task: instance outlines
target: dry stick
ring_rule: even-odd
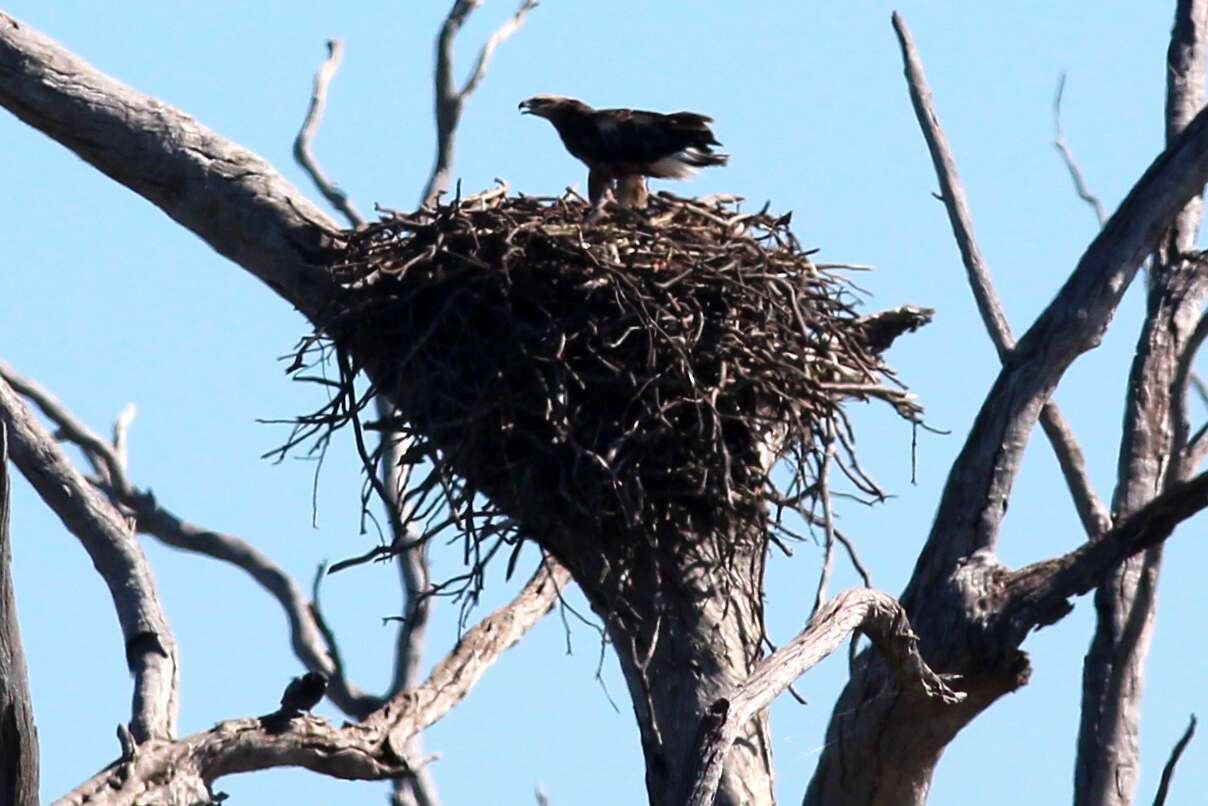
[[[343,44],[341,39],[327,41],[328,57],[316,74],[310,102],[302,127],[295,139],[293,151],[295,159],[311,177],[328,202],[346,217],[353,227],[359,226],[365,221],[343,191],[327,179],[310,149],[310,145],[324,112],[329,85],[342,60]]]
[[[482,5],[483,0],[455,0],[438,34],[434,77],[437,148],[434,168],[422,194],[424,206],[430,205],[449,188],[454,145],[453,136],[465,103],[484,78],[491,58],[496,48],[517,31],[529,13],[537,4],[537,0],[524,0],[514,15],[491,35],[480,51],[474,69],[460,90],[456,88],[453,77],[454,41],[469,14]]]
[[[918,652],[917,637],[911,629],[904,609],[892,596],[869,589],[852,589],[838,594],[821,608],[797,637],[758,664],[746,680],[732,689],[728,696],[717,700],[703,719],[701,737],[696,756],[700,761],[685,803],[689,806],[712,806],[721,778],[725,756],[747,722],[764,709],[790,684],[837,648],[850,632],[858,631],[868,636],[884,657],[886,664],[894,673],[905,696],[920,696],[950,704],[962,701],[966,694],[953,690],[929,668]]]
[[[994,291],[987,266],[974,237],[971,217],[952,154],[934,108],[918,54],[904,20],[895,12],[892,18],[902,49],[906,76],[913,105],[929,149],[941,188],[942,196],[979,311],[1001,361],[1007,360],[1016,345]],[[1052,400],[1044,404],[1040,414],[1040,421],[1053,447],[1087,535],[1101,534],[1110,526],[1110,516],[1105,506],[1095,493],[1082,455],[1070,426]]]
[[[128,435],[129,429],[137,413],[137,409],[133,403],[128,403],[119,414],[114,424],[112,442],[115,458],[123,473],[128,473]]]
[[[1175,768],[1178,761],[1194,734],[1197,723],[1196,717],[1192,713],[1187,727],[1181,737],[1174,746],[1161,774],[1160,783],[1154,801],[1154,806],[1164,806]]]
[[[308,670],[321,672],[329,678],[327,697],[339,708],[353,718],[363,718],[383,702],[350,683],[333,661],[332,646],[325,638],[310,601],[297,583],[268,557],[248,543],[232,535],[206,529],[181,520],[158,504],[150,494],[138,493],[131,501],[141,532],[155,537],[167,545],[229,563],[245,571],[280,604],[289,624],[290,642],[294,654]]]
[[[823,566],[821,570],[814,603],[810,615],[811,619],[820,609],[825,599],[827,585],[833,568],[835,532],[829,485],[829,473],[831,460],[834,456],[834,446],[833,421],[827,419],[826,426],[825,450],[821,463],[821,467],[818,475],[819,497],[823,510],[825,538],[825,553]]]
[[[209,784],[222,775],[279,767],[302,767],[345,779],[378,780],[413,774],[423,760],[408,759],[403,752],[408,737],[436,722],[459,703],[487,670],[554,607],[570,573],[552,561],[547,561],[512,602],[494,611],[465,633],[455,648],[435,666],[427,680],[414,690],[394,697],[363,722],[335,728],[318,718],[301,717],[290,721],[284,731],[255,718],[220,722],[216,727],[175,742],[156,742],[139,747],[134,758],[102,771],[58,801],[53,806],[132,806],[137,803],[179,803],[182,792],[194,797],[190,802],[205,802]]]
[[[1075,159],[1065,140],[1061,114],[1061,106],[1066,78],[1064,70],[1060,75],[1057,89],[1054,97],[1053,108],[1054,123],[1056,132],[1054,145],[1060,153],[1074,184],[1075,190],[1079,197],[1090,205],[1095,213],[1100,229],[1108,219],[1101,200],[1087,188]]]
[[[77,445],[89,458],[97,472],[104,476],[115,488],[121,496],[127,496],[134,491],[125,476],[124,463],[121,457],[104,439],[80,420],[56,397],[34,380],[25,377],[9,365],[0,360],[0,377],[5,381],[19,394],[30,400],[57,426],[59,439],[65,439]]]
[[[149,534],[168,545],[214,558],[239,567],[250,575],[281,604],[290,626],[290,640],[295,654],[309,670],[322,672],[331,678],[327,696],[350,716],[363,717],[381,702],[351,685],[335,669],[307,599],[298,585],[265,555],[239,538],[188,523],[162,507],[150,493],[138,491],[127,476],[124,460],[116,449],[85,425],[53,395],[34,380],[22,376],[9,366],[0,361],[0,376],[38,406],[55,425],[61,437],[85,450],[96,471],[105,478],[105,491],[132,513],[139,532]],[[114,431],[124,431],[128,426],[131,407],[126,407]]]
[[[125,642],[125,656],[135,679],[130,730],[138,743],[153,739],[169,739],[175,736],[178,704],[178,671],[175,639],[160,602],[147,559],[124,516],[100,496],[69,461],[50,434],[36,420],[9,384],[0,379],[0,420],[8,426],[12,459],[40,496],[83,545],[110,590]]]

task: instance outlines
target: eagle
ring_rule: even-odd
[[[523,113],[546,118],[553,124],[567,150],[589,167],[588,195],[594,209],[599,212],[607,191],[615,187],[616,202],[628,207],[642,207],[646,204],[647,192],[644,177],[686,179],[705,166],[725,165],[730,156],[714,152],[711,147],[720,145],[708,125],[713,118],[691,112],[661,113],[628,109],[595,109],[576,99],[553,95],[537,95],[518,104]]]

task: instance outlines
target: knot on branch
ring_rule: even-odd
[[[815,265],[789,228],[789,216],[739,211],[736,198],[691,200],[660,193],[641,214],[621,209],[601,223],[584,225],[588,204],[572,194],[559,198],[509,197],[500,189],[408,215],[394,213],[348,234],[347,258],[332,270],[344,294],[335,300],[319,334],[304,341],[294,366],[301,368],[333,344],[341,360],[331,405],[299,422],[313,436],[353,420],[371,396],[352,379],[360,369],[400,412],[396,427],[413,440],[405,462],[428,462],[430,472],[406,494],[425,531],[456,525],[480,549],[486,539],[534,538],[575,570],[578,551],[603,552],[611,568],[638,549],[765,538],[768,513],[809,507],[827,444],[843,441],[838,457],[862,491],[876,498],[880,491],[857,468],[840,402],[880,398],[912,422],[922,411],[877,353],[885,339],[856,316],[857,290],[831,267]],[[788,458],[790,472],[773,481],[770,468],[776,458]]]

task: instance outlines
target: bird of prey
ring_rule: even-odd
[[[520,102],[519,107],[524,113],[546,118],[553,124],[569,152],[589,167],[588,187],[591,204],[598,212],[608,191],[615,185],[615,198],[619,204],[629,207],[645,206],[647,194],[644,177],[686,179],[703,167],[726,164],[728,155],[713,152],[711,146],[720,145],[708,125],[713,119],[689,111],[669,114],[627,109],[595,109],[575,99],[552,95],[539,95]]]
[[[286,713],[310,712],[322,699],[326,691],[328,680],[323,674],[315,672],[308,672],[302,676],[293,678],[286,688],[281,699],[281,712]]]

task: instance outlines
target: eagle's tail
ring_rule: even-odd
[[[647,175],[665,178],[685,179],[695,175],[700,168],[718,165],[726,165],[730,155],[712,152],[707,146],[690,146],[650,164],[647,168]]]
[[[704,167],[725,165],[729,158],[728,154],[715,153],[707,147],[692,146],[674,155],[682,162],[693,167]]]

